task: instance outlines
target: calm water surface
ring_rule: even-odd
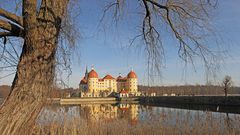
[[[131,126],[135,126],[139,124],[144,125],[152,125],[153,127],[161,125],[167,126],[176,126],[176,128],[180,128],[185,127],[190,128],[195,128],[199,126],[208,125],[212,127],[220,128],[221,130],[234,129],[239,130],[240,116],[239,114],[224,113],[204,111],[198,110],[192,110],[171,108],[151,106],[145,106],[137,104],[93,104],[71,105],[65,105],[63,106],[55,104],[56,105],[50,105],[45,107],[41,113],[38,119],[38,123],[41,125],[47,125],[53,122],[57,123],[62,124],[66,121],[72,121],[76,119],[76,118],[80,119],[86,123],[92,122],[107,121],[110,125],[114,121],[121,120],[125,120]]]
[[[42,127],[57,123],[59,127],[69,122],[76,121],[75,123],[79,125],[86,125],[89,123],[96,123],[100,125],[105,122],[104,126],[107,126],[111,128],[112,125],[118,125],[125,124],[124,126],[133,127],[142,128],[147,127],[154,130],[163,129],[177,130],[177,133],[189,133],[193,132],[202,134],[203,131],[207,134],[225,134],[228,130],[227,134],[240,134],[240,114],[205,111],[210,110],[217,107],[211,106],[204,109],[204,107],[200,107],[203,110],[180,109],[167,107],[155,106],[146,106],[138,104],[122,104],[92,104],[70,105],[64,105],[54,104],[45,106],[37,119],[37,123]],[[122,124],[117,124],[122,121],[124,121]],[[234,112],[232,107],[230,112]],[[160,130],[157,134],[162,132]],[[193,107],[195,109],[199,107],[194,107]],[[155,131],[151,132],[155,134]],[[226,112],[229,111],[225,109]]]

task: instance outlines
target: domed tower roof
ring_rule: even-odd
[[[85,76],[80,82],[80,84],[87,84],[87,79],[86,81]]]
[[[130,71],[127,76],[127,78],[137,78],[137,76],[135,72],[134,71]]]
[[[111,76],[112,75],[107,74],[103,79],[116,79]]]
[[[88,73],[88,78],[98,78],[98,76],[97,72],[93,69]]]

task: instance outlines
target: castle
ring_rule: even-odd
[[[136,73],[132,70],[128,73],[126,77],[123,77],[120,75],[116,78],[113,77],[109,74],[102,78],[99,78],[99,77],[96,71],[92,68],[90,72],[86,71],[88,70],[86,69],[85,75],[80,82],[79,87],[81,93],[89,93],[93,95],[91,96],[100,96],[99,94],[103,93],[104,92],[111,93],[113,92],[118,93],[122,91],[128,92],[129,94],[136,95],[137,92],[138,94],[138,81]]]

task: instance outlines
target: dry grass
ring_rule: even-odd
[[[52,123],[49,125],[44,126],[40,126],[35,130],[35,134],[40,134],[63,135],[104,135],[108,134],[113,135],[165,135],[167,134],[172,135],[176,135],[180,134],[187,135],[193,134],[200,135],[204,134],[205,135],[236,135],[240,134],[239,129],[229,129],[225,127],[220,126],[220,123],[205,123],[197,122],[193,124],[195,125],[190,126],[189,123],[179,123],[175,125],[166,125],[162,124],[143,123],[136,125],[135,126],[129,125],[128,121],[124,120],[117,120],[113,122],[101,121],[94,123],[86,123],[85,121],[76,119],[75,120],[70,122],[66,122],[62,125],[61,125],[57,123]]]
[[[38,121],[38,123],[35,127],[33,133],[36,134],[66,135],[176,135],[180,134],[185,135],[236,135],[240,134],[240,115],[230,115],[228,116],[225,114],[216,115],[216,113],[206,112],[199,112],[185,111],[173,109],[164,109],[160,110],[156,113],[150,109],[140,110],[141,114],[138,115],[138,121],[133,122],[129,117],[129,113],[122,114],[121,115],[119,111],[117,117],[108,119],[103,117],[101,118],[92,118],[86,115],[82,112],[80,117],[75,114],[73,110],[64,111],[59,109],[49,120],[49,116],[41,117],[48,122],[45,123]]]

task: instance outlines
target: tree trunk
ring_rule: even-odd
[[[224,91],[225,97],[227,97],[228,91],[227,85],[226,87],[225,85]]]
[[[17,71],[12,87],[12,91],[11,93],[0,110],[0,133],[5,135],[10,134],[31,134],[29,131],[34,124],[37,117],[46,99],[49,92],[52,88],[55,72],[55,56],[56,52],[59,33],[61,26],[61,21],[65,14],[67,7],[68,0],[42,0],[39,12],[37,14],[37,0],[23,0],[23,22],[25,33],[24,40],[24,44],[21,55],[20,60],[17,67]]]

